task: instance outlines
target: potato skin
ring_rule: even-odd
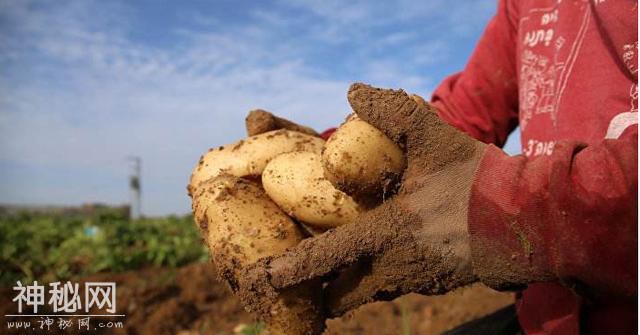
[[[193,206],[194,218],[204,235],[207,244],[213,256],[224,254],[224,258],[233,258],[233,264],[253,264],[260,258],[284,252],[288,248],[294,246],[303,239],[303,235],[296,225],[266,194],[258,185],[246,180],[226,174],[222,174],[205,182],[193,196]],[[235,269],[225,265],[218,268],[232,271],[235,276]]]
[[[318,153],[310,152],[293,152],[280,155],[270,161],[265,168],[262,177],[262,184],[266,192],[273,201],[281,207],[286,213],[312,227],[323,229],[334,227],[352,222],[360,211],[359,205],[348,195],[334,187],[324,176],[321,161],[321,157]]]
[[[322,161],[325,177],[337,188],[352,196],[362,203],[378,202],[388,193],[393,191],[396,184],[399,180],[406,166],[406,159],[400,147],[379,130],[361,119],[354,114],[347,119],[326,142],[322,155]]]
[[[238,289],[238,281],[243,269],[261,258],[276,255],[295,245],[302,240],[303,234],[296,225],[265,193],[258,185],[250,181],[227,174],[221,174],[202,183],[192,194],[194,218],[210,250],[212,261],[218,269],[221,279],[225,281],[235,293]],[[321,283],[317,281],[303,284],[297,287],[282,291],[277,300],[264,317],[271,334],[319,334],[324,328],[321,309]]]
[[[321,138],[289,130],[281,129],[253,136],[235,143],[210,149],[202,156],[193,170],[188,188],[190,195],[199,184],[224,172],[237,177],[259,177],[267,163],[276,156],[282,153],[297,151],[308,151],[320,153],[324,144]]]
[[[319,134],[314,130],[312,128],[297,124],[286,119],[277,116],[267,111],[261,109],[257,109],[249,112],[249,113],[245,119],[245,124],[248,136],[252,136],[278,129],[287,129],[314,136],[319,136]]]

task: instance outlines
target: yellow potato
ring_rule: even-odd
[[[188,188],[190,194],[201,183],[224,172],[239,177],[259,177],[267,163],[276,156],[282,153],[298,151],[308,151],[320,153],[325,141],[318,137],[288,130],[275,130],[247,138],[236,143],[210,149],[207,153],[202,156],[193,170]]]
[[[360,211],[358,204],[349,196],[343,192],[338,190],[324,177],[321,162],[321,157],[318,153],[310,152],[292,152],[277,156],[268,163],[264,170],[262,177],[262,184],[268,196],[288,214],[310,226],[327,229],[352,222]]]
[[[325,177],[335,186],[339,189],[354,197],[359,201],[372,198],[381,199],[399,180],[406,165],[406,159],[400,147],[379,130],[361,119],[354,114],[348,118],[346,122],[339,127],[326,143],[322,155],[322,162]]]
[[[243,268],[261,258],[278,254],[295,245],[302,240],[303,234],[296,225],[264,192],[258,185],[250,181],[226,174],[222,174],[203,183],[192,193],[194,218],[209,248],[213,262],[216,266],[222,279],[228,283],[232,290],[236,293],[239,276]],[[283,291],[265,317],[271,334],[317,334],[324,328],[320,304],[321,282],[314,281]]]

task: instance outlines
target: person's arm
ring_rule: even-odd
[[[613,291],[627,295],[637,291],[636,281],[637,275],[637,128],[627,131],[624,139],[608,140],[588,147],[576,142],[558,142],[553,155],[539,158],[531,161],[522,156],[510,157],[495,147],[490,147],[477,171],[469,206],[469,221],[475,270],[484,282],[498,288],[527,283],[533,279],[561,281],[574,286],[580,282],[599,291]],[[447,78],[433,94],[432,102],[441,118],[478,140],[502,146],[517,123],[518,97],[516,66],[517,24],[518,10],[516,1],[501,0],[496,15],[489,24],[464,71]]]
[[[501,146],[505,143],[507,136],[517,126],[518,92],[516,71],[517,5],[515,1],[500,0],[497,13],[488,25],[464,70],[445,79],[433,93],[431,104],[438,110],[439,116],[450,124],[481,141]]]
[[[637,291],[637,127],[628,130],[622,138],[588,146],[573,142],[559,141],[553,155],[530,160],[522,156],[510,157],[494,146],[475,140],[445,123],[426,105],[419,104],[403,91],[386,90],[355,83],[348,93],[349,103],[360,118],[376,127],[406,150],[407,165],[399,192],[377,207],[362,214],[353,222],[305,240],[278,257],[263,259],[247,269],[247,281],[240,284],[247,296],[269,297],[271,291],[293,286],[308,280],[339,274],[326,288],[325,297],[330,316],[339,315],[362,304],[377,300],[389,300],[407,293],[440,294],[479,280],[495,288],[506,289],[537,282],[556,282],[597,293],[633,297]]]
[[[558,281],[570,287],[587,288],[596,293],[632,296],[637,294],[637,237],[638,211],[637,186],[638,168],[637,125],[626,131],[621,139],[607,140],[589,146],[573,141],[558,141],[552,155],[530,160],[523,156],[510,157],[497,148],[489,146],[477,170],[470,198],[468,219],[474,271],[485,284],[498,288],[506,288],[528,283],[534,279]]]

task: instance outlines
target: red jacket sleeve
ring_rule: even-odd
[[[440,116],[449,123],[461,130],[486,143],[491,143],[501,146],[505,143],[507,136],[517,126],[518,94],[516,67],[517,10],[513,1],[500,1],[496,16],[490,21],[464,70],[444,80],[433,94],[431,104],[436,107]]]
[[[600,143],[588,146],[574,141],[558,141],[552,155],[530,160],[523,156],[510,157],[496,147],[489,146],[477,170],[473,186],[469,207],[469,228],[471,233],[474,268],[484,283],[495,288],[503,289],[538,281],[559,281],[570,287],[585,287],[593,292],[625,296],[637,296],[637,233],[638,213],[637,184],[638,168],[637,125],[623,133],[623,138],[615,140],[604,140]]]
[[[573,141],[557,141],[552,155],[529,159],[523,156],[510,157],[494,146],[489,147],[476,173],[469,205],[469,220],[474,268],[484,283],[498,289],[515,288],[537,281],[556,281],[575,288],[585,287],[597,293],[631,296],[637,294],[637,125],[625,132],[623,138],[587,145]],[[518,1],[500,0],[496,15],[488,25],[464,71],[447,78],[434,92],[432,102],[443,119],[481,141],[502,146],[518,121],[518,87],[516,71],[516,55],[518,16]]]

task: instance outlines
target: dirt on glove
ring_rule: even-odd
[[[263,259],[250,271],[255,271],[240,297],[252,305],[269,304],[264,298],[274,293],[274,288],[288,287],[316,277],[325,277],[359,261],[358,267],[342,273],[338,281],[331,284],[340,301],[336,305],[344,305],[329,312],[329,315],[339,315],[351,307],[376,300],[389,300],[405,292],[417,292],[429,294],[440,294],[476,280],[470,269],[460,272],[457,258],[448,256],[446,247],[447,241],[438,241],[446,249],[438,249],[416,241],[415,233],[425,221],[415,210],[407,210],[401,201],[389,201],[359,217],[357,222],[336,228],[313,239],[304,240],[293,250],[280,257]],[[361,118],[382,130],[392,139],[404,148],[408,159],[408,166],[396,199],[407,197],[423,188],[428,175],[435,175],[444,170],[478,158],[479,142],[463,134],[441,120],[427,104],[418,103],[402,90],[389,90],[377,89],[361,84],[354,84],[349,91],[349,102]],[[456,190],[446,189],[440,194],[433,195],[433,204],[428,207],[429,199],[425,199],[425,208],[432,208],[440,212],[442,217],[454,212],[461,207],[457,202],[464,201],[451,196]],[[474,174],[465,170],[460,176],[466,177]],[[270,279],[271,269],[276,269],[277,275]],[[449,180],[442,185],[458,184]],[[446,223],[446,218],[440,218],[437,222]],[[442,199],[457,200],[450,204]],[[349,282],[349,271],[354,279]]]
[[[440,119],[434,107],[410,96],[403,90],[381,89],[357,82],[350,87],[348,95],[349,103],[360,118],[380,129],[391,139],[405,149],[409,165],[429,173],[438,171],[456,161],[466,161],[474,155],[477,141],[468,136],[462,136],[460,131]]]

